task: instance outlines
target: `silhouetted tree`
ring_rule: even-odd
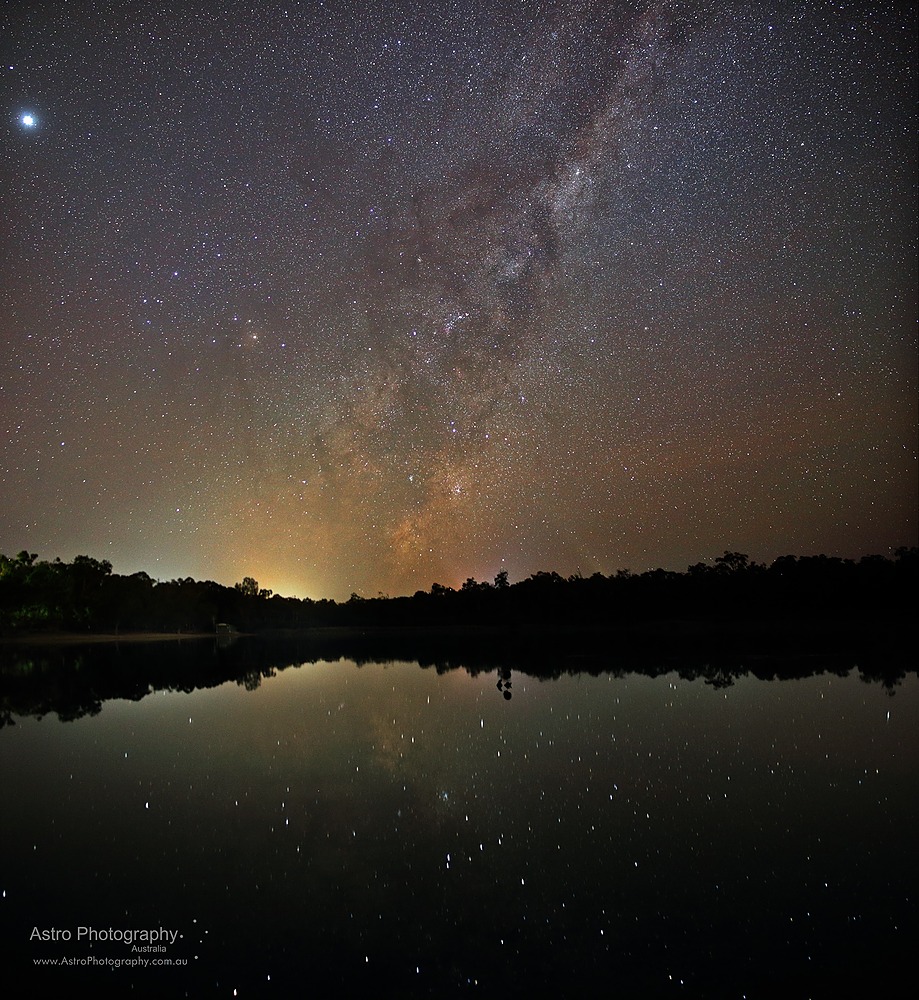
[[[747,555],[742,553],[726,551],[722,556],[716,557],[715,562],[717,568],[725,572],[736,573],[744,571],[748,566],[749,559]]]

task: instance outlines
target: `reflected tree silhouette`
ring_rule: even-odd
[[[471,677],[496,672],[496,688],[507,702],[512,699],[512,671],[541,680],[578,675],[623,677],[634,674],[655,678],[673,672],[686,681],[697,680],[716,688],[726,688],[745,675],[772,681],[828,674],[844,677],[855,669],[866,684],[880,683],[891,696],[906,675],[919,673],[911,649],[850,647],[847,635],[839,648],[796,649],[795,653],[748,653],[750,637],[740,637],[736,653],[725,648],[725,636],[688,636],[682,633],[660,634],[653,643],[643,632],[635,636],[583,635],[546,631],[503,638],[496,633],[331,630],[289,637],[240,636],[229,644],[218,638],[174,639],[167,641],[64,644],[43,647],[0,643],[0,711],[7,726],[18,716],[41,717],[53,712],[63,721],[97,714],[108,699],[140,700],[155,692],[205,690],[232,680],[251,692],[283,669],[321,662],[365,664],[408,662],[442,673],[464,669]]]

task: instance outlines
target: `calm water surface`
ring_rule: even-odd
[[[542,681],[514,672],[508,700],[496,673],[436,672],[408,662],[361,666],[344,661],[285,669],[253,691],[232,682],[205,691],[154,693],[138,702],[107,701],[98,715],[74,720],[20,718],[0,732],[4,807],[2,909],[7,974],[39,990],[91,984],[99,995],[211,996],[475,995],[804,997],[883,992],[904,969],[916,936],[919,680],[909,675],[893,695],[853,674],[770,682],[744,677],[725,688],[677,677],[577,675]],[[162,952],[138,952],[122,940],[87,940],[80,927],[104,932],[164,927],[181,935]],[[129,958],[188,963],[161,967],[38,966],[35,959],[90,958],[97,962]],[[39,940],[34,929],[70,930],[71,941]]]

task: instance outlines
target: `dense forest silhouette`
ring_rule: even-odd
[[[188,578],[159,582],[142,572],[129,575],[114,574],[110,563],[79,554],[72,562],[40,561],[26,550],[11,558],[0,554],[0,635],[70,632],[123,634],[133,632],[196,633],[223,630],[244,632],[329,627],[558,627],[581,628],[632,627],[655,622],[713,624],[821,623],[902,623],[912,615],[912,597],[919,572],[919,548],[900,548],[892,559],[874,554],[855,560],[824,556],[782,556],[768,566],[751,561],[745,554],[727,551],[711,564],[697,563],[682,573],[657,569],[636,575],[624,569],[612,575],[562,576],[554,572],[540,572],[513,584],[503,571],[491,583],[468,579],[458,591],[434,582],[430,590],[403,597],[362,597],[354,593],[347,602],[277,596],[248,576],[232,587]]]

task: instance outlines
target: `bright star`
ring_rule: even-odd
[[[32,128],[36,126],[36,121],[33,115],[29,114],[25,114],[21,116],[21,124],[26,128]]]

